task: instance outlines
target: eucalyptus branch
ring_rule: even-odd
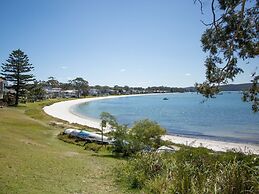
[[[202,20],[200,20],[202,23],[203,24],[206,26],[210,26],[214,25],[214,21],[210,23],[206,23]],[[215,19],[215,24],[216,22],[218,26],[218,23],[222,23],[219,21],[223,19],[221,18],[224,16],[222,16],[216,20]]]
[[[200,10],[202,14],[204,14],[203,9],[203,4],[201,0],[194,0],[194,4],[196,4],[196,2],[199,2],[200,6]]]
[[[212,0],[211,5],[212,12],[213,16],[213,24],[217,32],[217,30],[218,30],[216,22],[216,17],[214,5],[214,0]]]
[[[210,57],[207,57],[205,64],[206,68],[206,81],[202,84],[196,84],[196,89],[206,97],[211,97],[218,93],[220,84],[226,84],[229,80],[233,81],[237,74],[241,73],[244,71],[237,66],[238,59],[242,59],[253,58],[258,55],[258,42],[255,41],[258,39],[258,27],[257,23],[258,19],[258,2],[253,2],[252,5],[246,6],[247,0],[231,1],[219,1],[211,0],[210,3],[212,16],[211,23],[206,23],[201,20],[204,25],[208,27],[202,36],[203,51],[210,53]],[[252,76],[256,77],[252,82],[253,84],[249,91],[245,94],[246,100],[254,103],[252,108],[255,112],[259,111],[258,89],[258,77],[255,72]],[[246,7],[253,6],[250,8]],[[197,2],[198,0],[193,1]]]
[[[237,31],[236,31],[234,39],[235,37],[236,39],[239,33],[240,29],[240,28],[244,18],[244,13],[246,0],[243,0],[242,3],[241,11],[241,15],[240,18],[241,18],[239,23],[237,27]]]

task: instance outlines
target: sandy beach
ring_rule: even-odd
[[[98,97],[79,99],[55,103],[49,106],[44,107],[43,110],[48,114],[56,118],[67,121],[70,123],[75,123],[93,128],[100,129],[100,120],[94,118],[86,117],[82,117],[72,112],[73,107],[79,104],[86,103],[92,101],[101,100],[105,99],[118,98],[134,96],[141,96],[139,95],[124,95],[120,96],[116,96]],[[234,150],[241,151],[245,153],[250,153],[259,154],[259,145],[251,144],[239,143],[220,141],[205,139],[189,137],[184,137],[176,135],[167,135],[163,136],[163,140],[169,140],[173,142],[178,144],[182,144],[194,147],[205,147],[212,150],[217,151],[221,151]],[[108,127],[105,132],[109,131]],[[149,95],[155,95],[153,94],[146,94]]]

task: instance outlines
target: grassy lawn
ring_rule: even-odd
[[[96,154],[93,152],[85,150],[81,147],[66,143],[57,139],[57,134],[64,129],[61,127],[50,123],[58,121],[43,113],[42,108],[43,106],[54,102],[54,100],[42,102],[30,103],[14,108],[4,108],[0,109],[0,187],[0,193],[122,193],[126,192],[114,182],[113,167],[122,162],[121,160],[112,157],[107,153]]]

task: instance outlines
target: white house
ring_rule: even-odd
[[[96,96],[100,94],[100,91],[98,89],[94,89],[93,88],[89,89],[89,95]]]
[[[63,98],[74,98],[78,97],[78,90],[63,90],[65,91],[61,91],[61,94]]]
[[[46,98],[57,98],[62,97],[61,94],[62,89],[60,88],[53,88],[48,87],[44,88],[44,89],[46,93]]]

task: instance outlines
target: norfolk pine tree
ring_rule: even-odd
[[[26,90],[28,82],[32,81],[34,80],[33,75],[29,73],[35,68],[29,63],[29,59],[28,57],[24,52],[19,49],[17,50],[12,51],[12,52],[9,56],[9,57],[6,61],[6,63],[2,63],[2,70],[1,74],[5,77],[7,81],[12,83],[12,84],[9,88],[13,89],[16,91],[15,98],[15,105],[17,106],[19,102],[19,98],[23,96]]]

